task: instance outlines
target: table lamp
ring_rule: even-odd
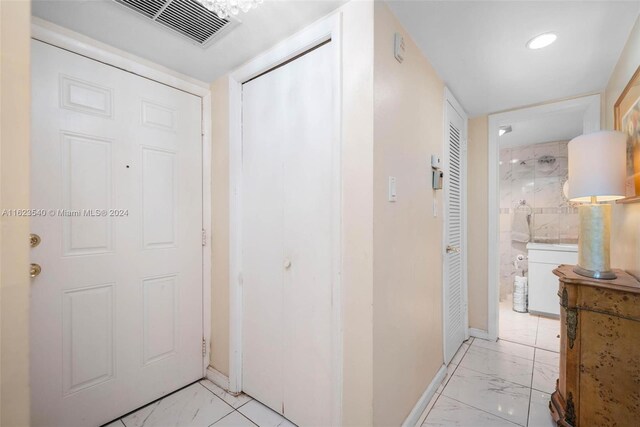
[[[615,279],[616,277],[610,266],[610,244],[611,204],[598,202],[608,202],[625,198],[626,137],[622,132],[602,131],[579,136],[571,140],[568,145],[568,168],[569,182],[568,187],[569,199],[573,202],[584,203],[578,207],[580,224],[578,250],[578,265],[573,269],[576,273],[586,277],[601,279]]]

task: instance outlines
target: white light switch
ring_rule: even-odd
[[[397,199],[396,178],[397,177],[389,176],[388,200],[390,202],[395,202]]]

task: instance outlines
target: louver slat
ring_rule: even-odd
[[[212,40],[238,24],[236,20],[221,19],[214,13],[210,11],[194,0],[113,0],[119,3],[184,36],[204,47],[209,44]]]
[[[145,15],[150,18],[152,18],[157,14],[167,1],[168,0],[116,0],[117,2],[122,4],[136,11]]]

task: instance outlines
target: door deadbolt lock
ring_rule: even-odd
[[[36,247],[41,243],[41,239],[40,236],[34,233],[31,233],[30,236],[29,240],[31,248],[35,248]]]
[[[31,263],[30,266],[30,277],[33,278],[39,276],[42,270],[40,265],[35,263]]]

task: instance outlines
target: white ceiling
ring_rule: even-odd
[[[32,13],[36,16],[167,67],[205,82],[210,82],[225,74],[299,30],[343,4],[347,0],[318,0],[290,1],[268,0],[257,8],[239,16],[242,23],[227,35],[205,49],[196,45],[129,9],[111,0],[95,0],[91,1],[75,0],[33,0]]]
[[[584,109],[568,109],[534,117],[521,121],[509,123],[512,128],[512,132],[506,133],[498,138],[500,147],[510,147],[548,142],[569,140],[583,133],[583,120],[585,112]]]
[[[386,0],[389,5],[440,75],[470,115],[475,116],[598,91],[604,89],[640,10],[640,1],[424,1]],[[534,51],[527,49],[524,44],[533,37],[551,31],[558,35],[557,41],[549,47]]]

